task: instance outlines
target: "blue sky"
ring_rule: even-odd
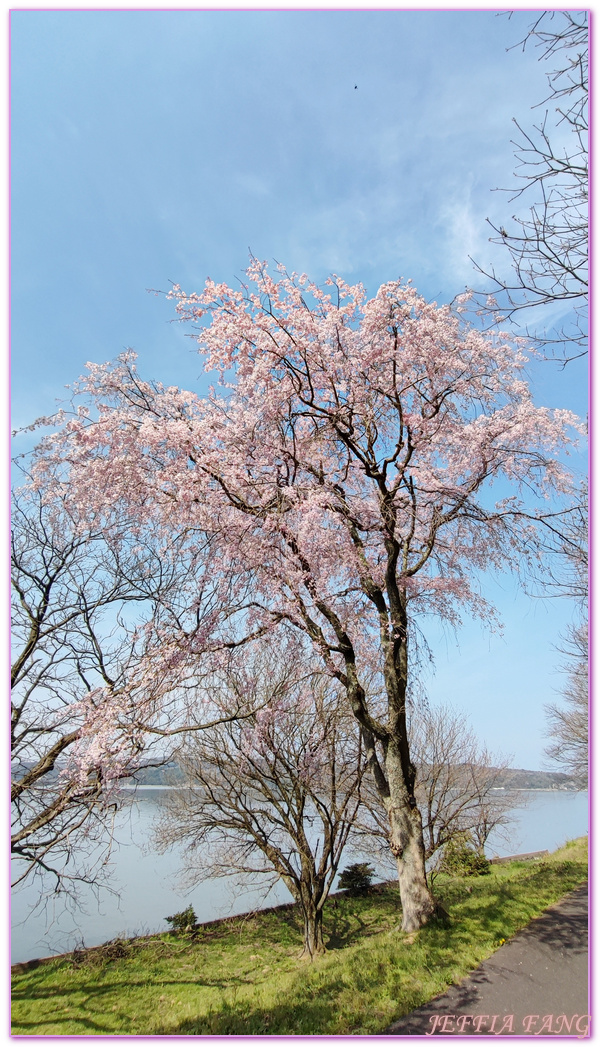
[[[487,241],[486,216],[499,221],[514,209],[505,195],[490,190],[513,185],[512,116],[528,126],[536,118],[530,109],[546,96],[545,68],[534,49],[509,48],[524,37],[532,14],[517,10],[510,19],[491,10],[271,11],[35,11],[12,12],[12,404],[15,429],[48,412],[89,360],[105,361],[130,346],[138,351],[142,373],[165,382],[203,390],[202,365],[167,303],[146,289],[168,289],[170,280],[189,290],[200,288],[207,276],[232,283],[247,264],[248,251],[321,280],[334,271],[374,292],[382,281],[409,276],[424,296],[446,302],[477,279],[468,255],[483,263],[505,261]],[[507,625],[504,639],[483,634],[478,626],[466,626],[457,639],[433,635],[438,671],[428,684],[433,700],[448,700],[467,711],[483,741],[514,756],[516,766],[543,766],[544,703],[553,699],[562,679],[554,668],[562,659],[552,648],[573,611],[565,601],[530,601],[516,594],[511,581],[503,580],[497,596]],[[586,367],[576,362],[563,371],[548,363],[532,371],[537,401],[586,413]]]

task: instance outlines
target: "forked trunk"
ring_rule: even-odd
[[[304,923],[303,940],[304,946],[303,955],[307,957],[312,961],[316,955],[322,954],[326,951],[323,938],[322,915],[322,909],[316,910],[314,906],[303,906],[303,915]]]

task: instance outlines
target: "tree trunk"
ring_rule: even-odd
[[[400,895],[403,916],[402,929],[407,932],[413,932],[425,925],[436,910],[436,903],[427,885],[425,869],[425,854],[421,814],[402,774],[401,762],[394,752],[394,747],[390,745],[387,752],[386,767],[389,795],[386,802],[390,824],[390,846],[397,863]]]
[[[311,902],[307,904],[303,902],[302,904],[304,924],[303,937],[304,946],[303,955],[308,957],[312,961],[316,955],[322,954],[326,951],[323,939],[322,916],[322,908],[317,909]]]
[[[402,908],[402,930],[408,932],[416,931],[426,924],[436,909],[436,903],[427,885],[420,813],[417,808],[411,810],[406,808],[390,808],[390,823],[391,827],[390,844],[397,864],[400,896]]]

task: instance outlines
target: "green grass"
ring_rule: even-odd
[[[540,912],[587,878],[587,840],[572,842],[545,860],[494,866],[490,875],[465,879],[438,878],[434,892],[451,915],[447,922],[436,921],[409,938],[398,929],[400,916],[397,889],[386,885],[361,898],[336,897],[329,900],[325,914],[325,937],[329,952],[312,964],[300,958],[301,929],[294,909],[265,913],[202,928],[194,941],[162,935],[54,961],[13,975],[13,1035],[158,1034],[375,1034],[461,979]]]

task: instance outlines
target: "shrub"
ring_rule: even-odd
[[[171,916],[165,917],[166,921],[171,924],[171,930],[176,933],[185,934],[189,933],[195,929],[197,921],[193,907],[190,905],[184,910]]]
[[[354,863],[346,868],[340,875],[338,886],[342,889],[347,890],[351,895],[365,893],[370,887],[375,871],[368,863]]]
[[[488,875],[491,867],[489,860],[474,848],[470,834],[461,834],[447,842],[445,846],[440,867],[440,871],[453,876]]]

